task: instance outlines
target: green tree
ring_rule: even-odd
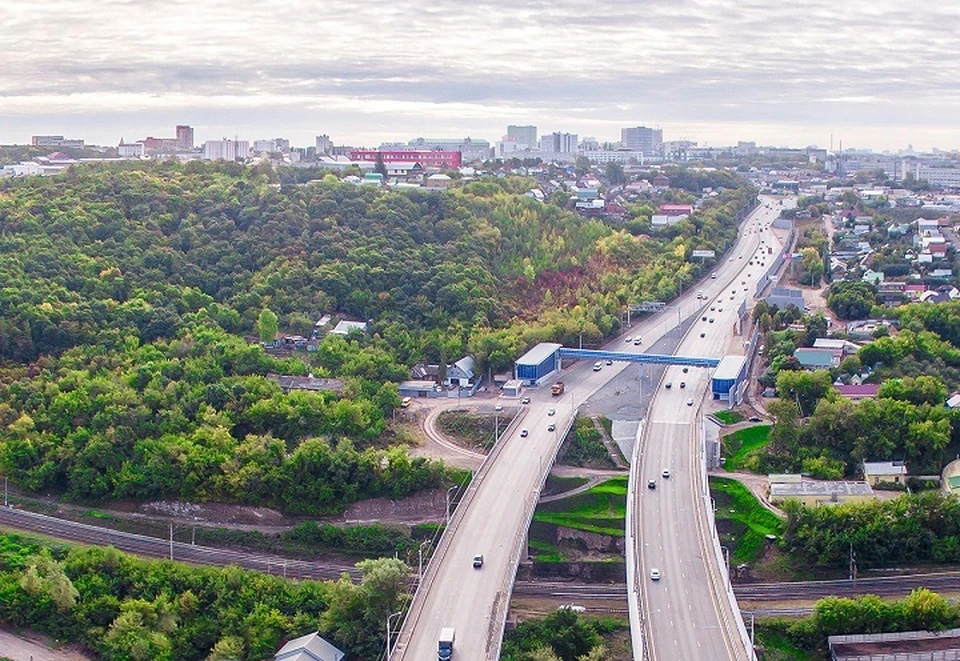
[[[876,288],[870,284],[862,281],[847,280],[833,283],[830,287],[827,299],[828,307],[835,312],[840,319],[849,320],[866,318],[870,313],[872,309],[879,301]]]
[[[833,393],[831,375],[827,370],[818,370],[813,372],[801,371],[781,371],[777,376],[776,380],[778,393],[780,398],[795,401],[801,417],[811,415],[820,399],[828,397]]]
[[[260,337],[263,342],[271,342],[275,340],[279,332],[277,315],[268,308],[264,308],[259,314],[257,322],[257,327]]]

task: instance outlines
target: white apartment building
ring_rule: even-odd
[[[244,140],[235,140],[224,139],[220,140],[213,140],[204,142],[203,155],[204,160],[218,160],[233,161],[246,159],[249,154],[249,142]]]

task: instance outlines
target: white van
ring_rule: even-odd
[[[603,365],[602,361],[598,361],[594,363],[593,367],[593,371],[597,372],[601,370]]]

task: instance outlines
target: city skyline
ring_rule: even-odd
[[[746,140],[773,146],[831,145],[886,150],[960,147],[960,135],[954,117],[960,92],[943,81],[956,80],[959,49],[946,27],[958,21],[960,8],[948,6],[905,8],[892,1],[845,4],[814,0],[801,9],[768,0],[683,0],[663,6],[616,0],[592,7],[589,16],[570,0],[531,2],[520,8],[501,0],[470,4],[441,0],[419,10],[333,0],[238,8],[222,0],[142,2],[76,0],[67,7],[53,1],[0,6],[5,30],[0,42],[18,57],[0,81],[0,143],[27,142],[31,134],[64,134],[107,145],[165,134],[177,123],[195,126],[197,142],[239,135],[253,140],[281,135],[306,146],[319,134],[330,134],[338,144],[374,145],[399,138],[459,136],[498,140],[510,124],[534,124],[544,133],[560,131],[616,142],[623,127],[642,125],[663,129],[665,140],[690,139],[711,147]]]

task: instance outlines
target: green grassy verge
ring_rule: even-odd
[[[572,490],[581,486],[590,480],[584,477],[561,477],[550,474],[548,476],[541,495],[549,496]]]
[[[627,482],[629,478],[625,476],[610,479],[582,493],[563,500],[540,504],[534,516],[534,520],[564,527],[615,536],[623,536],[626,505]]]
[[[782,520],[763,506],[744,485],[732,479],[712,477],[709,480],[711,492],[717,508],[716,517],[718,521],[730,521],[730,532],[721,536],[732,551],[732,561],[736,563],[755,563],[762,553],[766,540],[766,535],[781,535],[783,527]]]
[[[778,630],[770,630],[760,623],[756,624],[756,643],[764,650],[761,658],[765,661],[818,661],[821,657],[816,654],[800,648],[793,644],[788,637]]]
[[[749,460],[752,455],[760,452],[769,442],[770,425],[758,425],[739,430],[723,438],[723,455],[726,459],[724,467],[730,471],[749,469]]]
[[[723,410],[725,411],[720,411],[714,414],[715,417],[726,424],[734,424],[743,420],[743,415],[737,412],[729,410]]]

